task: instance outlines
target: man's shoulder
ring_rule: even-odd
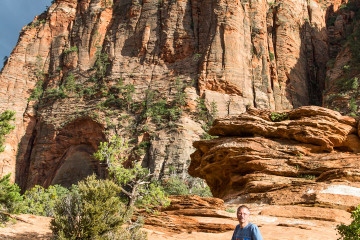
[[[258,226],[257,225],[250,222],[248,225],[249,228],[252,229],[258,229]]]
[[[250,223],[249,224],[249,229],[252,233],[253,235],[254,233],[254,239],[261,240],[263,240],[262,236],[259,229],[257,225]]]

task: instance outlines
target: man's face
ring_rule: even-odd
[[[249,220],[250,213],[248,209],[244,208],[242,208],[238,210],[237,213],[237,217],[240,223],[247,223]]]

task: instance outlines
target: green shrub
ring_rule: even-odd
[[[336,227],[338,232],[339,233],[341,237],[340,236],[339,240],[360,240],[360,209],[359,206],[356,210],[351,213],[351,216],[353,220],[350,225],[341,224]]]
[[[62,99],[67,97],[66,92],[65,94],[64,89],[61,85],[60,87],[56,88],[47,89],[45,93],[45,97],[48,99]]]
[[[351,70],[351,66],[349,65],[344,65],[343,68],[344,71],[348,71]]]
[[[352,78],[342,78],[337,80],[336,83],[337,87],[338,87],[343,91],[354,90],[358,89],[359,84],[358,80],[360,80],[356,77]]]
[[[101,47],[97,47],[97,50],[95,54],[96,56],[96,60],[93,68],[94,68],[96,72],[95,75],[96,79],[99,80],[103,80],[106,75],[108,65],[110,64],[109,59],[109,58],[106,52],[102,52],[102,48]]]
[[[206,123],[202,125],[202,129],[206,132],[202,135],[201,134],[201,139],[211,139],[216,138],[208,134],[208,132],[216,117],[218,112],[217,105],[215,101],[211,102],[209,111],[205,103],[205,99],[198,98],[196,99],[197,105],[197,118],[202,121]]]
[[[235,213],[236,211],[236,210],[232,208],[229,208],[225,209],[225,211],[231,213]]]
[[[186,85],[182,82],[180,78],[177,78],[175,82],[175,98],[173,104],[177,105],[179,107],[185,106],[186,104],[186,98],[187,96],[185,91]]]
[[[78,50],[77,46],[72,46],[74,47],[71,47],[67,49],[64,50],[64,53],[65,55],[70,53],[73,52],[78,52]]]
[[[139,156],[141,156],[145,155],[147,150],[148,150],[150,146],[150,142],[148,141],[144,141],[142,142],[134,148],[134,152]]]
[[[3,221],[8,219],[9,218],[5,215],[1,213],[1,212],[10,213],[19,213],[22,209],[22,202],[23,198],[20,193],[20,188],[14,183],[15,184],[10,183],[10,175],[12,174],[8,174],[1,178],[0,180],[0,221]]]
[[[212,194],[210,190],[209,186],[207,186],[203,180],[199,178],[195,178],[188,176],[187,175],[186,179],[182,179],[178,176],[176,175],[172,175],[167,179],[163,180],[164,191],[169,195],[197,195],[201,197],[212,197]]]
[[[28,100],[36,100],[40,99],[40,98],[42,95],[44,90],[43,89],[43,82],[44,81],[40,80],[36,82],[35,87],[32,92]]]
[[[54,207],[57,200],[60,199],[70,191],[60,185],[50,186],[46,190],[42,187],[37,185],[31,189],[26,191],[24,195],[24,208],[23,212],[29,214],[39,215],[44,216],[54,216]]]
[[[71,72],[67,77],[65,82],[64,87],[65,92],[74,93],[79,92],[82,87],[82,85],[80,84],[76,84],[75,77]]]
[[[9,134],[15,127],[15,126],[10,124],[10,122],[15,120],[15,116],[14,118],[15,113],[14,111],[6,110],[4,112],[0,114],[0,153],[4,151],[4,147],[3,145],[5,141],[5,135]]]
[[[110,235],[116,235],[122,224],[126,221],[125,216],[125,207],[118,197],[117,197],[121,190],[115,183],[109,180],[96,180],[94,175],[87,178],[83,181],[80,181],[77,188],[73,188],[70,193],[57,202],[55,206],[55,213],[54,218],[51,222],[51,228],[55,237],[58,239],[107,239],[103,236]]]
[[[81,96],[85,96],[83,95],[90,97],[94,96],[97,92],[96,86],[90,86],[85,88],[84,88],[80,91],[79,95]]]
[[[206,185],[207,186],[196,185],[194,186],[193,186],[190,192],[190,194],[197,195],[201,197],[213,197],[212,193],[211,192],[210,187]]]
[[[289,118],[288,113],[280,113],[272,112],[270,116],[270,119],[274,122],[278,122],[282,121],[290,119]]]
[[[36,20],[31,23],[32,24],[27,25],[25,29],[29,29],[37,27],[41,25],[42,24],[46,23],[46,20],[44,19],[42,20]]]
[[[110,88],[108,97],[104,103],[103,103],[105,107],[116,107],[120,109],[124,109],[131,110],[133,103],[133,95],[135,91],[135,88],[133,84],[128,84],[124,85],[123,80],[120,78],[117,83],[117,84],[111,87]]]
[[[204,197],[211,197],[213,196],[209,187],[204,180],[196,177],[187,177],[190,191],[190,194],[199,195],[197,196]]]
[[[147,232],[141,230],[142,227],[144,223],[141,217],[139,217],[137,221],[130,224],[125,228],[121,228],[117,233],[111,232],[109,232],[105,234],[103,239],[112,240],[146,240],[147,238]]]
[[[180,119],[181,115],[183,111],[182,109],[182,105],[184,102],[183,95],[177,93],[178,100],[177,97],[174,101],[168,102],[160,97],[158,93],[154,91],[148,90],[146,93],[146,98],[142,105],[143,110],[142,115],[143,119],[147,118],[151,118],[151,119],[159,128],[163,124],[168,124],[172,122],[175,122]]]
[[[206,130],[204,129],[206,132],[200,136],[200,138],[205,140],[209,140],[214,139],[219,137],[217,136],[213,136],[211,135],[207,132],[209,129]]]
[[[35,87],[32,91],[31,95],[30,96],[28,99],[29,101],[32,100],[39,100],[41,97],[43,93],[44,89],[43,82],[44,84],[45,75],[43,71],[42,57],[39,55],[36,56],[35,68],[33,73],[37,81],[36,82]]]
[[[353,117],[357,117],[357,114],[353,112],[352,112],[348,114],[349,116]]]
[[[113,5],[113,1],[111,0],[104,0],[105,9],[106,8],[114,6]]]
[[[106,78],[107,69],[110,64],[109,58],[106,52],[102,52],[102,48],[98,46],[96,46],[97,50],[95,54],[96,58],[94,65],[91,70],[95,70],[95,73],[87,79],[86,83],[94,83],[90,85],[92,86],[87,86],[81,89],[81,85],[79,84],[75,84],[73,83],[68,86],[65,85],[65,88],[72,89],[75,87],[79,97],[83,97],[83,96],[91,98],[94,97],[98,96],[102,97],[108,95],[108,85],[107,87],[105,76]]]
[[[270,61],[272,61],[276,58],[275,57],[273,53],[269,51],[269,55]]]
[[[300,177],[308,180],[315,180],[316,178],[316,176],[314,175],[308,174],[304,174],[306,175],[300,175]]]
[[[159,91],[147,90],[145,99],[142,104],[142,119],[150,118],[158,127],[163,127],[166,123],[169,128],[176,126],[175,122],[179,120],[183,112],[183,108],[186,104],[186,94],[185,89],[187,85],[179,78],[177,78],[174,84],[174,98],[172,101],[168,101],[157,92]],[[173,92],[173,89],[170,91]]]
[[[196,99],[197,105],[197,111],[198,117],[200,120],[207,121],[208,117],[208,113],[207,108],[205,104],[205,99],[199,98]]]
[[[188,185],[181,179],[177,176],[173,176],[166,180],[165,179],[164,186],[164,191],[169,195],[186,195],[190,194]]]
[[[355,98],[351,98],[349,104],[349,110],[352,112],[356,112],[358,108],[357,103],[356,105],[356,100]]]
[[[101,46],[96,46],[97,49],[95,55],[96,59],[94,64],[91,70],[94,70],[94,73],[83,83],[79,84],[75,84],[75,77],[72,73],[67,77],[65,85],[64,85],[66,92],[76,92],[78,95],[78,97],[85,97],[89,98],[111,96],[112,99],[109,99],[102,104],[108,107],[112,105],[116,105],[120,103],[117,96],[111,91],[109,95],[109,89],[106,77],[107,69],[110,64],[109,55],[105,52],[103,52]],[[68,53],[70,50],[74,51],[78,48],[73,47],[68,50]],[[134,91],[133,85],[128,85],[132,87],[132,89],[128,91]],[[110,87],[114,89],[118,87],[118,85]],[[127,88],[128,84],[124,87]]]
[[[194,62],[198,62],[201,58],[202,54],[198,53],[195,53],[193,56],[193,60]]]

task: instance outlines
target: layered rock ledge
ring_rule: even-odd
[[[281,205],[289,205],[298,204],[345,209],[357,206],[360,201],[360,162],[360,142],[358,130],[358,119],[342,115],[337,112],[324,108],[312,106],[307,106],[284,112],[274,112],[249,108],[244,114],[222,118],[215,121],[209,133],[219,138],[194,142],[194,146],[197,150],[191,155],[191,163],[188,172],[193,176],[205,179],[215,196],[227,200],[236,198],[244,202],[252,202]]]

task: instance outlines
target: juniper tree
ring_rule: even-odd
[[[0,114],[0,153],[4,151],[4,147],[3,145],[5,141],[5,135],[11,133],[9,132],[15,128],[15,126],[11,125],[10,122],[15,120],[15,116],[14,118],[15,113],[14,111],[6,110],[4,112]]]
[[[121,230],[121,226],[125,221],[123,213],[125,209],[124,205],[117,196],[120,190],[118,186],[113,182],[109,180],[97,180],[95,176],[93,175],[73,186],[70,193],[55,203],[54,218],[51,222],[51,228],[56,239],[110,239],[104,236],[111,234],[116,234]]]
[[[360,240],[360,206],[350,214],[353,220],[350,225],[341,224],[336,227],[341,237],[340,236],[339,240]]]
[[[136,201],[140,205],[144,206],[164,204],[167,204],[167,199],[161,186],[156,182],[151,180],[152,175],[149,170],[141,166],[140,162],[134,161],[131,167],[127,168],[123,165],[127,161],[126,155],[128,148],[127,143],[117,136],[115,136],[108,142],[104,142],[100,143],[99,150],[93,155],[96,159],[107,164],[110,178],[114,180],[120,187],[121,191],[127,199],[127,209],[131,210]]]

